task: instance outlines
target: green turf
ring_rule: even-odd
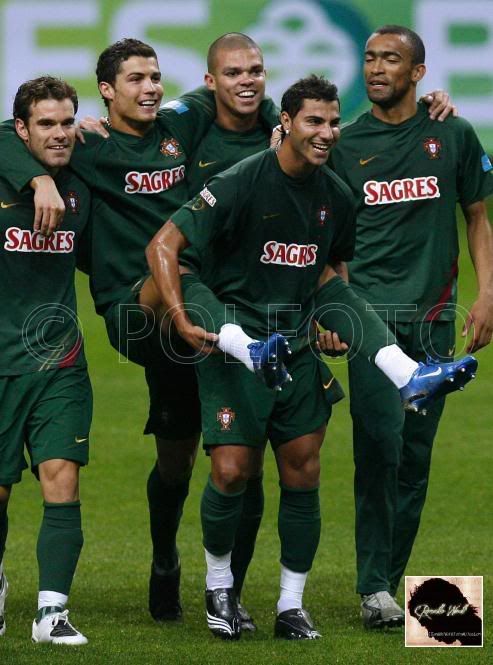
[[[485,577],[485,603],[486,647],[482,649],[405,649],[403,631],[368,633],[361,628],[354,582],[351,430],[347,400],[336,408],[323,451],[322,503],[323,509],[323,534],[315,565],[304,597],[325,639],[303,644],[281,643],[271,638],[278,582],[278,545],[276,521],[278,489],[272,455],[266,454],[266,509],[254,560],[245,586],[244,600],[259,624],[259,633],[236,644],[219,642],[210,637],[204,623],[203,602],[204,567],[198,515],[199,498],[207,473],[207,460],[200,453],[179,537],[183,568],[184,620],[182,624],[161,627],[154,624],[145,610],[150,556],[145,491],[146,479],[153,460],[153,440],[141,434],[146,414],[146,393],[142,370],[129,364],[120,364],[106,341],[101,321],[93,313],[84,278],[80,280],[80,313],[84,326],[95,396],[95,415],[91,438],[92,454],[90,466],[81,473],[85,543],[70,602],[71,617],[89,638],[90,644],[82,649],[31,645],[30,627],[35,611],[37,578],[35,544],[41,509],[39,488],[29,473],[13,493],[10,510],[10,531],[5,563],[11,587],[7,610],[7,635],[0,639],[0,665],[76,663],[133,665],[214,664],[367,664],[421,663],[490,662],[493,588],[490,577]],[[407,572],[418,575],[488,575],[491,571],[491,421],[493,353],[489,349],[479,354],[481,364],[477,380],[461,395],[451,395],[435,446],[429,494],[421,529]],[[475,286],[465,250],[462,262],[460,303],[467,308],[473,300]],[[338,377],[345,379],[345,367],[336,368]]]

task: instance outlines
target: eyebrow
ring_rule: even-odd
[[[370,49],[365,51],[365,55],[379,56],[383,57],[394,56],[401,58],[403,57],[400,52],[394,51],[375,51]]]

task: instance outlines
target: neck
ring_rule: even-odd
[[[215,121],[218,126],[225,130],[239,132],[245,132],[254,128],[258,122],[258,111],[252,114],[246,115],[236,116],[225,110],[218,108]]]
[[[277,156],[280,167],[283,172],[290,177],[299,179],[303,179],[307,177],[318,168],[314,165],[307,162],[293,151],[289,137],[285,137],[280,146],[277,152]]]
[[[123,133],[142,138],[151,130],[154,124],[154,120],[147,123],[140,122],[127,119],[123,119],[119,117],[113,117],[110,110],[109,117],[110,127]]]
[[[400,124],[417,114],[417,102],[415,96],[411,99],[407,100],[403,99],[394,106],[386,108],[378,105],[374,103],[372,106],[372,114],[378,119],[389,124]]]

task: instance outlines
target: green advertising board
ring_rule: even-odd
[[[110,43],[128,35],[149,42],[156,48],[164,76],[166,99],[200,83],[203,77],[207,47],[218,36],[229,31],[241,31],[250,35],[263,47],[268,75],[268,92],[276,101],[292,80],[312,72],[324,73],[339,85],[344,119],[349,119],[367,107],[361,75],[362,52],[366,38],[375,27],[387,23],[403,24],[413,28],[425,39],[428,71],[421,91],[443,87],[450,91],[462,114],[475,125],[487,149],[493,149],[493,0],[387,0],[376,3],[369,0],[140,0],[78,0],[68,3],[61,0],[0,0],[1,57],[0,100],[4,117],[10,115],[12,99],[20,81],[45,73],[52,73],[65,77],[75,85],[81,97],[81,114],[99,114],[102,110],[95,83],[94,68],[98,53]]]

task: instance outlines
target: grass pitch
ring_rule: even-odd
[[[491,478],[491,406],[493,398],[493,349],[481,351],[478,378],[463,393],[450,396],[435,444],[429,492],[420,531],[407,572],[416,575],[484,575],[485,648],[481,649],[405,649],[403,628],[387,632],[365,632],[360,624],[358,598],[354,592],[355,576],[353,525],[351,429],[347,400],[335,408],[323,450],[322,490],[323,530],[317,558],[306,588],[305,600],[323,636],[323,641],[297,644],[274,641],[272,634],[279,573],[277,525],[278,486],[272,455],[267,452],[265,479],[266,508],[255,555],[246,583],[243,600],[257,621],[259,632],[233,644],[213,639],[205,626],[203,604],[204,568],[199,519],[199,499],[208,471],[208,461],[200,452],[178,539],[182,559],[184,620],[181,624],[157,626],[147,612],[147,587],[150,559],[145,483],[154,458],[153,439],[141,435],[146,416],[146,388],[141,368],[120,363],[109,345],[101,321],[93,312],[85,278],[79,278],[79,304],[95,396],[95,415],[91,438],[91,463],[81,474],[85,543],[70,600],[71,619],[91,640],[88,646],[76,648],[30,644],[30,626],[35,614],[37,585],[35,544],[42,506],[38,485],[28,472],[13,493],[10,509],[10,529],[5,564],[11,589],[7,605],[7,633],[0,641],[0,665],[48,664],[155,665],[327,664],[464,663],[490,662],[492,606],[491,559],[491,508],[493,497]],[[463,242],[460,302],[466,308],[474,301],[475,281]],[[344,364],[335,368],[338,378],[345,380]]]

